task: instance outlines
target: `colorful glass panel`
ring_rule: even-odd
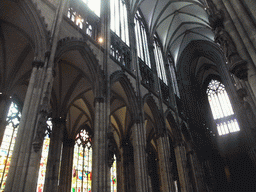
[[[117,192],[117,181],[116,166],[116,157],[114,154],[114,160],[113,164],[111,168],[111,192]]]
[[[81,132],[77,135],[74,150],[73,160],[72,175],[72,187],[71,192],[91,192],[92,178],[92,154],[91,139],[89,135],[85,130],[81,130]]]
[[[50,134],[49,136],[51,129],[52,131],[52,123],[50,118],[47,122],[48,126],[48,128],[46,132],[46,137],[45,135],[43,146],[41,155],[40,166],[38,178],[37,188],[37,192],[43,192],[44,185],[45,179],[46,171],[48,156],[50,141]]]
[[[21,116],[21,114],[16,104],[12,102],[9,109],[7,116],[7,125],[4,134],[0,150],[0,169],[1,187],[1,191],[4,191],[5,186],[10,164],[16,137],[19,124]]]

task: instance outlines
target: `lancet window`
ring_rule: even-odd
[[[71,191],[74,192],[91,192],[92,178],[92,152],[91,137],[90,137],[88,132],[84,129],[83,129],[77,134],[74,149],[73,159],[72,176],[72,187]]]
[[[48,156],[49,151],[50,139],[50,135],[52,131],[52,122],[50,117],[47,122],[47,129],[45,133],[45,136],[43,144],[41,156],[40,165],[38,176],[37,188],[37,192],[43,192],[44,185],[45,181],[46,172]]]
[[[156,67],[158,76],[166,85],[167,83],[166,72],[165,70],[163,57],[161,48],[158,40],[157,39],[156,34],[154,37],[153,47],[154,45],[154,52]]]
[[[240,129],[237,121],[234,115],[233,109],[232,107],[224,85],[218,81],[216,80],[211,80],[211,81],[208,85],[207,91],[208,99],[210,105],[214,120],[216,123],[219,136],[220,135],[225,135],[230,133],[239,131]]]
[[[7,123],[4,134],[0,149],[0,169],[1,187],[1,191],[4,191],[7,177],[8,175],[10,164],[12,156],[16,138],[17,133],[19,126],[21,115],[21,113],[17,105],[13,102],[12,102],[9,108],[6,121]]]
[[[175,94],[179,97],[180,97],[179,88],[178,90],[178,85],[177,81],[176,72],[173,61],[172,60],[169,55],[168,57],[169,71],[170,71],[171,81],[173,88]]]
[[[142,17],[139,12],[138,10],[135,15],[134,21],[135,25],[135,33],[136,37],[137,53],[139,58],[144,62],[151,68],[151,64],[150,59],[148,45],[148,40],[146,31],[144,23]]]
[[[129,35],[128,24],[127,9],[126,4],[124,0],[110,0],[110,12],[111,14],[110,27],[113,32],[122,39],[122,41],[126,43],[129,47]]]
[[[116,157],[114,154],[114,161],[110,171],[111,173],[111,192],[117,192],[117,174],[116,161]]]

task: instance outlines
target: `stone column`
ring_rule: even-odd
[[[9,107],[11,102],[10,101],[7,95],[3,93],[1,93],[0,96],[0,145],[1,145],[5,130],[7,124],[6,120]]]
[[[66,138],[64,138],[63,145],[62,155],[61,162],[60,181],[58,189],[58,192],[67,192],[71,191],[72,173],[73,158],[73,154],[74,148],[75,140]]]
[[[61,159],[61,155],[63,136],[63,128],[65,124],[65,120],[60,118],[54,118],[53,120],[52,118],[53,127],[50,139],[50,144],[49,148],[47,166],[45,179],[44,190],[45,192],[49,192],[49,191],[53,192],[57,192],[58,190],[58,184]]]
[[[36,187],[36,180],[39,166],[38,162],[38,167],[34,167],[36,163],[34,159],[31,159],[33,177],[26,178],[28,173],[29,160],[31,155],[32,147],[32,142],[34,134],[36,121],[38,109],[42,91],[41,84],[40,86],[44,72],[43,68],[34,66],[32,72],[25,100],[21,118],[18,132],[12,158],[7,180],[6,185],[5,191],[24,191],[25,187],[25,183],[28,182],[31,188],[27,191],[35,191]],[[41,156],[40,152],[37,154],[39,161]],[[40,63],[43,65],[43,62]]]
[[[194,190],[198,192],[202,192],[207,191],[203,180],[203,176],[200,163],[197,157],[197,156],[192,148],[190,142],[188,145],[189,150],[188,148],[187,156],[191,174],[193,181]]]
[[[107,156],[107,135],[106,114],[106,104],[103,97],[99,97],[95,99],[95,114],[94,129],[93,146],[92,144],[93,149],[92,162],[93,160],[92,169],[92,191],[97,192],[106,192],[108,188],[109,169],[108,165]]]
[[[174,149],[176,158],[178,172],[180,184],[181,192],[189,192],[193,191],[190,180],[189,176],[189,172],[187,164],[187,161],[186,150],[183,142],[179,142],[181,143],[177,143],[175,147],[174,145]]]
[[[159,165],[161,181],[161,185],[162,191],[175,191],[175,189],[173,183],[174,183],[173,178],[170,172],[171,169],[170,164],[170,145],[168,141],[166,136],[161,137],[161,135],[157,140],[157,147],[158,153]]]
[[[144,192],[149,191],[148,177],[146,163],[146,148],[145,129],[144,124],[140,121],[138,121],[133,125],[132,130],[132,137],[130,137],[134,139],[132,141],[134,152],[134,160],[135,176],[136,192]]]

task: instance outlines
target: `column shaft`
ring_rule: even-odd
[[[60,181],[58,189],[58,192],[67,192],[71,191],[72,172],[73,158],[74,144],[74,140],[64,140],[63,143],[62,157],[61,162]]]
[[[181,190],[181,192],[188,192],[193,191],[192,188],[189,177],[188,172],[190,171],[187,168],[187,162],[186,151],[185,147],[181,144],[179,145],[178,145],[174,148],[176,159],[178,171],[179,178]]]
[[[92,158],[93,162],[92,183],[92,191],[97,192],[103,192],[107,191],[108,187],[109,177],[109,170],[106,153],[107,151],[107,135],[106,114],[105,116],[106,108],[106,103],[105,103],[103,98],[97,98],[95,101],[95,120],[94,127],[93,148],[93,154]]]
[[[63,126],[64,126],[60,121],[60,119],[53,119],[53,129],[52,131],[49,149],[47,165],[45,180],[44,189],[45,192],[49,192],[49,191],[53,192],[57,192],[58,190],[58,179],[59,173],[62,144],[63,136]]]

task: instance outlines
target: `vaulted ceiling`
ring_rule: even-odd
[[[137,8],[140,8],[149,28],[149,33],[151,37],[152,37],[156,31],[162,43],[164,52],[167,53],[170,51],[174,59],[176,64],[180,55],[184,49],[191,41],[196,40],[203,40],[212,41],[214,40],[214,36],[209,25],[208,16],[206,12],[206,5],[204,0],[130,0],[130,6],[133,12],[135,12]]]

